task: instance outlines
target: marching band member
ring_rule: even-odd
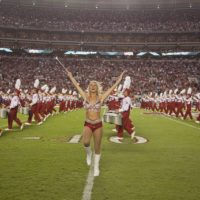
[[[35,119],[37,123],[37,125],[41,125],[42,123],[41,119],[39,115],[38,110],[39,97],[38,92],[39,81],[40,80],[36,79],[34,85],[34,87],[32,91],[32,100],[30,104],[30,109],[29,113],[28,122],[24,123],[27,125],[30,125],[32,122],[32,117],[34,116]]]
[[[186,119],[189,114],[190,119],[192,120],[193,119],[191,111],[192,105],[192,97],[191,96],[192,90],[190,87],[187,92],[186,103],[186,111],[184,117],[184,121]]]
[[[200,111],[200,93],[198,93],[193,97],[196,103],[195,106],[195,111]]]
[[[199,112],[200,110],[200,93],[196,94],[196,97],[195,97],[198,104],[196,107]],[[199,124],[200,122],[200,112],[195,122]]]
[[[175,89],[174,93],[172,94],[171,92],[170,99],[170,109],[169,114],[171,117],[172,113],[175,115],[176,115],[176,101],[175,96],[177,95],[178,89]]]
[[[56,111],[54,107],[56,103],[55,93],[56,89],[55,85],[50,91],[49,99],[48,110],[48,111],[52,116],[54,111],[56,114]]]
[[[164,110],[164,104],[165,106],[164,100],[163,93],[160,93],[159,102],[159,112],[161,112],[161,114]]]
[[[179,116],[180,113],[183,120],[184,115],[183,113],[184,103],[185,100],[184,95],[186,91],[184,88],[180,93],[180,94],[176,96],[177,104],[177,108],[176,117],[180,117]]]
[[[67,70],[66,70],[68,78],[69,78],[80,94],[83,98],[85,103],[84,102],[84,106],[86,110],[86,120],[84,125],[83,136],[83,141],[87,156],[86,160],[88,165],[91,165],[92,153],[90,146],[91,137],[93,136],[94,138],[94,147],[95,151],[94,162],[94,176],[99,176],[100,171],[99,170],[99,162],[101,154],[101,141],[103,132],[102,127],[102,123],[100,114],[101,110],[101,107],[104,101],[118,84],[121,82],[124,72],[120,75],[115,84],[104,93],[102,95],[100,92],[100,86],[98,82],[96,81],[91,81],[89,84],[88,88],[88,92],[84,92],[72,75],[72,73]]]
[[[19,99],[20,92],[21,80],[19,79],[17,79],[15,86],[15,90],[14,95],[11,100],[11,102],[9,106],[10,110],[8,113],[8,128],[4,130],[10,131],[11,130],[12,130],[13,121],[15,121],[17,123],[21,130],[23,129],[23,125],[19,118],[17,116],[18,108],[21,104],[20,103],[20,97]]]
[[[132,102],[130,96],[130,84],[131,82],[130,77],[126,77],[124,84],[124,93],[123,91],[124,98],[122,99],[121,106],[119,110],[116,111],[119,112],[120,112],[122,116],[122,126],[118,125],[116,126],[118,139],[121,140],[123,139],[123,130],[125,129],[131,137],[131,139],[133,139],[135,135],[135,128],[132,123],[132,122],[129,117],[130,116],[130,112],[132,107]]]
[[[65,109],[65,104],[66,100],[65,95],[67,91],[67,89],[66,91],[63,87],[62,92],[63,93],[58,96],[59,100],[59,112],[63,112]]]

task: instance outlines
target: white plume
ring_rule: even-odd
[[[21,84],[21,80],[19,79],[17,79],[15,85],[15,89],[20,90]]]
[[[122,85],[121,83],[118,87],[117,91],[120,92],[122,89]]]
[[[129,89],[131,84],[131,80],[130,76],[126,76],[125,79],[123,86],[123,90],[127,89],[128,88]]]
[[[188,88],[187,93],[187,94],[191,94],[192,92],[192,88]]]
[[[44,91],[46,88],[47,87],[48,87],[46,84],[42,86],[41,89],[42,90]]]
[[[56,89],[55,85],[50,91],[51,94],[55,93]]]
[[[34,83],[34,87],[37,88],[38,88],[40,82],[39,79],[36,79]]]
[[[174,94],[177,94],[178,90],[179,89],[175,89],[174,92]]]
[[[49,89],[48,85],[45,89],[45,93],[48,93]]]
[[[186,89],[184,89],[179,93],[181,94],[185,94],[186,93]]]

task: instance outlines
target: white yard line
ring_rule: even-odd
[[[183,122],[179,121],[175,119],[173,119],[163,115],[164,118],[165,116],[165,118],[175,122],[179,124],[183,125],[196,129],[200,130],[200,128],[197,127]]]
[[[92,159],[92,161],[89,172],[87,178],[83,193],[82,198],[81,200],[90,200],[91,198],[92,191],[94,183],[94,169],[93,164],[94,166],[94,162]]]
[[[72,144],[79,143],[81,136],[82,135],[75,135],[70,139],[69,143],[74,143]]]

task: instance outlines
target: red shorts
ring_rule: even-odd
[[[102,126],[102,122],[97,122],[99,123],[94,124],[87,122],[85,122],[84,125],[85,126],[89,127],[92,131],[93,132],[99,128],[103,127]]]

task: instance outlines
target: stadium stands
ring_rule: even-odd
[[[115,60],[93,59],[66,59],[61,59],[72,72],[84,89],[90,80],[97,80],[103,83],[104,89],[111,85],[115,81],[115,77],[119,75],[121,71],[126,70],[131,77],[133,82],[132,87],[134,94],[141,94],[152,91],[159,92],[167,89],[178,88],[182,89],[183,88],[192,87],[194,91],[200,91],[200,87],[198,82],[200,79],[200,64],[198,60],[184,59],[152,60],[149,59],[145,60],[121,60],[117,59]],[[0,89],[5,91],[10,88],[13,88],[14,83],[17,78],[21,78],[23,88],[31,88],[33,82],[36,78],[40,79],[42,83],[46,83],[50,86],[56,85],[60,91],[62,87],[66,87],[69,89],[74,89],[61,68],[55,59],[47,57],[28,57],[22,56],[18,57],[4,56],[0,56],[0,68],[1,82]]]
[[[4,26],[12,26],[20,28],[27,27],[43,29],[49,29],[71,31],[87,31],[110,32],[179,32],[189,32],[200,31],[200,17],[199,10],[174,10],[170,11],[168,10],[164,11],[162,10],[130,11],[124,10],[126,11],[87,10],[53,9],[48,8],[22,7],[2,6],[0,9],[0,24]]]

